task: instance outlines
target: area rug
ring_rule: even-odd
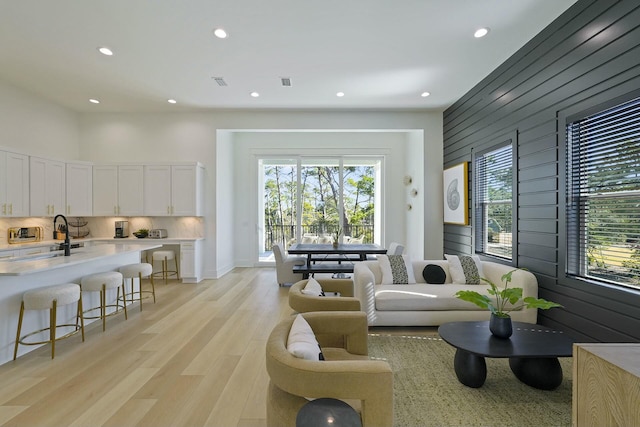
[[[369,356],[374,359],[385,360],[391,365],[394,375],[394,423],[396,427],[439,426],[510,426],[571,426],[571,421],[572,373],[571,358],[560,358],[563,374],[563,382],[555,391],[538,390],[521,383],[510,370],[507,359],[486,359],[487,377],[485,384],[477,389],[467,387],[458,382],[453,367],[455,349],[441,339],[437,334],[432,336],[408,336],[369,334]]]

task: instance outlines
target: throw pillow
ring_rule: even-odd
[[[293,356],[307,360],[311,360],[315,361],[324,360],[320,346],[316,339],[312,329],[304,317],[300,314],[298,314],[295,319],[290,330],[287,342],[287,349]]]
[[[321,296],[325,296],[324,292],[320,284],[314,278],[310,277],[307,282],[306,286],[301,290],[302,293],[306,295]]]
[[[382,273],[382,284],[414,284],[416,283],[412,264],[409,255],[379,255],[378,260]]]
[[[457,255],[448,255],[444,254],[449,263],[449,270],[454,284],[463,284],[478,285],[482,282],[480,279],[483,275],[481,262],[478,256]]]
[[[427,284],[444,284],[446,280],[446,274],[444,270],[441,266],[434,264],[428,264],[424,269],[422,274],[424,279]]]

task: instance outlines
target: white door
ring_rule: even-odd
[[[66,168],[66,215],[75,216],[90,216],[94,213],[92,208],[93,202],[92,198],[93,192],[93,182],[92,165],[80,164],[67,163]]]
[[[144,215],[144,193],[143,180],[144,174],[142,165],[133,165],[129,166],[118,166],[118,215],[123,216]]]
[[[197,166],[172,166],[172,181],[171,188],[172,200],[172,215],[179,216],[194,216],[198,215],[197,209],[198,185],[196,177],[197,170]]]
[[[117,208],[118,200],[118,166],[93,166],[93,215],[98,216],[112,216],[118,214]]]
[[[6,154],[6,177],[7,181],[6,190],[6,208],[7,216],[20,217],[25,217],[29,216],[29,156],[8,152]]]

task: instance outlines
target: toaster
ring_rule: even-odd
[[[167,238],[167,230],[165,229],[150,229],[148,234],[148,238],[153,238],[158,239],[163,238]]]

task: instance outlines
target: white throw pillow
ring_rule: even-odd
[[[379,265],[382,273],[382,279],[381,284],[415,284],[416,282],[410,257],[407,255],[379,255],[378,258]]]
[[[324,292],[320,284],[314,278],[310,277],[307,282],[306,286],[301,290],[302,293],[306,295],[321,296],[325,296]]]
[[[445,254],[445,257],[449,263],[449,269],[452,279],[452,283],[457,284],[464,284],[477,285],[481,284],[481,277],[483,277],[483,273],[481,261],[479,257],[475,255],[470,256],[466,255],[462,255],[458,256]]]
[[[315,361],[324,360],[321,349],[310,326],[301,314],[298,314],[295,319],[290,330],[287,342],[287,349],[293,356],[307,360],[311,360]]]

